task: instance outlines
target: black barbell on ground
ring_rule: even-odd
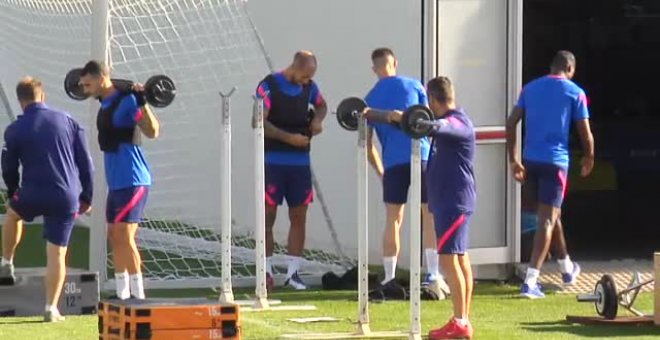
[[[399,124],[394,124],[401,128],[404,132],[412,138],[418,139],[429,135],[435,126],[441,126],[441,123],[433,121],[433,115],[430,109],[423,105],[414,105],[405,110]],[[339,124],[343,128],[350,131],[356,131],[358,127],[358,119],[367,106],[366,102],[362,99],[357,97],[349,97],[340,102],[335,113]],[[372,121],[381,122],[385,123],[389,122],[389,112],[380,110],[368,109],[368,119]]]
[[[653,279],[642,282],[639,273],[635,273],[627,287],[621,291],[617,291],[614,278],[608,274],[603,275],[600,280],[596,283],[593,294],[582,294],[577,296],[577,302],[593,302],[598,315],[603,317],[608,320],[612,320],[616,318],[619,305],[623,307],[632,313],[638,316],[643,316],[644,314],[632,307],[638,294],[643,287],[654,282]]]
[[[176,95],[176,88],[172,79],[164,75],[156,75],[149,78],[144,85],[145,96],[147,103],[154,107],[161,108],[168,106],[172,103]],[[89,97],[84,93],[80,80],[82,68],[76,68],[69,71],[66,76],[64,82],[64,87],[65,91],[69,97],[75,100],[84,100]],[[122,91],[128,92],[132,91],[133,81],[121,79],[112,79],[113,85],[117,88]]]

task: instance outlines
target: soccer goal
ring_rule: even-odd
[[[271,69],[264,45],[247,11],[245,0],[0,0],[0,80],[14,113],[19,112],[13,91],[14,85],[21,76],[32,75],[43,80],[49,105],[66,110],[87,128],[97,170],[94,209],[91,217],[83,218],[82,223],[90,228],[90,269],[98,271],[107,289],[113,276],[112,259],[106,246],[104,207],[105,186],[102,159],[95,138],[95,104],[91,100],[80,102],[69,99],[63,91],[64,77],[70,69],[81,66],[90,59],[105,59],[112,68],[113,77],[144,82],[151,75],[164,74],[173,79],[177,87],[177,97],[171,106],[156,110],[162,125],[161,137],[155,141],[142,140],[153,178],[144,220],[138,233],[138,244],[144,263],[144,272],[147,288],[212,287],[219,285],[221,274],[221,218],[222,98],[219,93],[237,86],[238,90],[232,97],[231,114],[237,124],[248,124],[254,87]],[[231,248],[231,272],[234,285],[254,285],[255,268],[253,203],[239,206],[234,202],[233,211],[244,217],[232,219]],[[317,201],[324,210],[328,227],[326,235],[309,235],[301,273],[319,277],[328,270],[341,271],[355,260],[345,256],[336,237],[332,237],[332,223],[316,183]],[[284,245],[276,245],[275,268],[285,270],[286,258]],[[251,165],[235,161],[231,173],[252,173]],[[252,145],[233,145],[234,153],[251,153]],[[233,197],[243,195],[234,184]]]

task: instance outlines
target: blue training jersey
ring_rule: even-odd
[[[104,152],[105,174],[109,190],[115,190],[127,188],[134,186],[149,186],[152,182],[151,176],[148,164],[140,146],[129,143],[120,143],[117,152]],[[126,95],[121,101],[119,105],[113,114],[113,123],[115,127],[128,128],[133,127],[137,128],[137,123],[142,117],[142,113],[137,104],[136,98],[132,95]],[[113,101],[121,92],[118,91],[101,101],[101,107],[106,108],[110,106]]]
[[[2,152],[2,173],[4,181],[10,194],[20,188],[20,196],[29,197],[29,201],[40,206],[48,214],[72,213],[78,210],[79,200],[91,204],[93,192],[93,164],[89,153],[84,129],[68,114],[51,108],[41,103],[35,103],[26,107],[23,115],[7,127],[4,134],[5,143]],[[19,171],[19,166],[22,167],[22,179]]]
[[[304,166],[310,164],[310,153],[307,151],[267,151],[264,156],[267,164],[291,165],[299,165]],[[299,96],[303,90],[303,86],[290,81],[284,76],[282,72],[278,72],[274,74],[275,80],[281,92],[289,96],[294,97]],[[257,87],[256,94],[258,97],[263,99],[264,108],[270,110],[271,106],[271,99],[269,85],[262,81]],[[310,94],[309,103],[314,106],[319,105],[323,99],[319,89],[316,83],[312,83]]]
[[[425,89],[419,81],[411,78],[400,76],[394,76],[385,78],[379,80],[364,98],[370,108],[381,110],[399,110],[403,111],[414,105],[428,105],[428,101]],[[411,155],[411,138],[397,127],[391,124],[384,123],[370,122],[369,124],[375,131],[382,148],[382,155],[383,165],[385,169],[389,168],[396,165],[410,163]],[[430,146],[427,138],[421,138],[421,160],[428,160]]]
[[[589,118],[586,94],[578,85],[564,77],[551,75],[535,79],[523,88],[516,106],[524,110],[525,128],[525,133],[523,145],[523,160],[553,164],[568,169],[569,161],[569,137],[571,122]]]
[[[451,110],[443,117],[435,121],[442,125],[434,127],[431,136],[433,140],[429,160],[427,164],[426,183],[429,208],[432,212],[469,213],[474,212],[476,201],[476,187],[474,175],[475,131],[471,121],[462,110]]]

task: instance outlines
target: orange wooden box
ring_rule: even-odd
[[[99,340],[141,340],[145,339],[154,340],[229,340],[239,340],[241,339],[240,335],[232,336],[228,336],[219,329],[202,329],[180,330],[156,330],[147,335],[142,335],[134,333],[126,334],[116,334],[117,333],[121,333],[118,329],[116,333],[111,329],[109,330],[115,334],[110,334],[106,336],[99,336]]]
[[[109,300],[99,303],[99,320],[98,327],[100,337],[106,339],[154,339],[161,336],[180,336],[184,339],[240,339],[239,309],[238,305],[228,304],[220,304],[204,299],[149,299],[147,300]],[[169,331],[188,332],[190,336]]]

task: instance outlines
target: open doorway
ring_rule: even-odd
[[[596,144],[596,165],[593,173],[587,180],[579,177],[580,142],[574,132],[571,141],[571,155],[572,169],[569,176],[569,187],[563,210],[563,221],[571,255],[582,259],[647,258],[655,250],[660,249],[660,0],[524,0],[523,57],[523,83],[547,73],[550,60],[557,50],[566,49],[573,52],[577,59],[577,72],[574,81],[586,90],[590,104],[591,122]]]

